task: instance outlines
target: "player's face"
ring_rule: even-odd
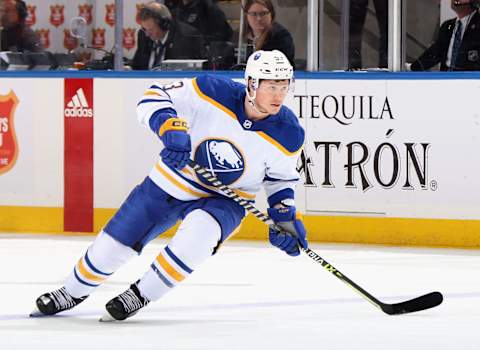
[[[279,112],[282,105],[288,93],[289,89],[289,80],[262,80],[257,90],[255,102],[258,110],[263,113],[267,113],[271,115]]]
[[[141,21],[141,26],[147,37],[154,41],[161,40],[165,34],[159,27],[152,18],[148,18],[148,19]]]

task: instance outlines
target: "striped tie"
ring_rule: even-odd
[[[457,22],[453,45],[452,49],[452,53],[450,65],[450,69],[452,70],[457,67],[459,52],[461,44],[462,36],[462,22],[458,20]]]

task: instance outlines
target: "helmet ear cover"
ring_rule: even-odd
[[[254,91],[256,91],[258,88],[260,84],[261,80],[256,78],[250,77],[249,78],[249,83],[252,83],[248,86]]]

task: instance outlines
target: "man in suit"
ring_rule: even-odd
[[[422,71],[427,70],[440,63],[440,71],[473,71],[480,70],[480,15],[478,12],[479,1],[473,0],[451,0],[451,7],[456,13],[458,17],[443,22],[439,31],[438,37],[434,43],[417,59],[410,65],[406,65],[407,69],[414,71]]]
[[[173,20],[170,11],[165,5],[153,1],[146,4],[140,11],[140,20],[142,28],[138,33],[137,48],[132,63],[132,68],[138,70],[145,70],[158,69],[162,61],[168,59],[198,59],[206,57],[204,39],[200,32],[188,24]]]

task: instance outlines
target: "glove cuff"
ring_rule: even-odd
[[[163,136],[164,133],[168,131],[180,131],[187,132],[188,128],[188,126],[186,120],[179,118],[170,118],[165,121],[160,128],[158,133],[160,137]]]
[[[293,221],[294,219],[295,221],[296,211],[295,207],[282,207],[278,208],[268,208],[267,210],[268,214],[270,217],[275,223],[282,222]]]

